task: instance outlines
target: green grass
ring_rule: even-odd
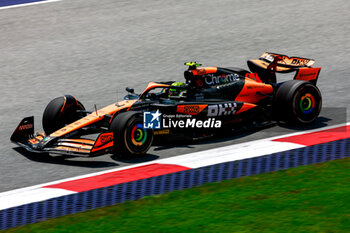
[[[136,201],[62,217],[35,224],[28,225],[8,230],[4,232],[144,232],[256,232],[350,232],[350,159],[344,159],[315,165],[305,166],[287,170],[204,185],[199,187],[146,198]]]

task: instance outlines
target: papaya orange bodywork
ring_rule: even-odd
[[[94,152],[102,150],[113,147],[113,142],[113,141],[106,144],[99,147],[93,147],[91,151],[92,152]]]
[[[203,75],[207,74],[216,73],[217,71],[217,67],[202,67],[191,71],[193,75]]]
[[[59,146],[54,148],[57,150],[68,151],[77,152],[86,153],[90,153],[90,149],[78,148],[74,148],[66,146]]]
[[[289,57],[285,55],[278,54],[266,52],[260,56],[260,58],[265,59],[272,56],[276,58],[276,57],[280,57],[281,58],[277,63],[282,66],[285,65],[293,67],[298,67],[305,66],[310,67],[316,62],[312,59],[297,57]]]
[[[42,135],[40,134],[38,135],[34,138],[29,139],[28,142],[32,144],[35,144],[39,142],[43,139],[44,139],[45,135],[43,133]]]
[[[236,98],[235,100],[238,101],[246,102],[251,103],[257,103],[261,100],[267,97],[263,95],[268,95],[273,93],[273,88],[271,85],[258,82],[255,81],[251,79],[245,79],[245,84],[243,88]]]
[[[92,147],[91,145],[81,144],[74,143],[64,142],[58,142],[57,145],[59,145],[55,148],[61,147],[60,146],[72,148],[81,149],[90,151]]]
[[[99,121],[103,119],[105,114],[109,115],[113,115],[116,112],[121,110],[125,108],[128,108],[138,100],[126,100],[124,101],[118,102],[118,104],[112,104],[101,109],[96,112],[94,112],[85,117],[78,120],[58,130],[50,135],[50,136],[55,137],[60,137],[71,132],[81,128]]]
[[[295,79],[298,80],[311,81],[317,79],[319,73],[321,69],[320,67],[318,68],[300,68],[297,72],[295,76]]]
[[[188,105],[177,105],[177,111],[178,113],[182,113],[190,115],[196,115],[203,111],[208,105],[209,104],[192,104]]]
[[[107,132],[109,133],[104,133],[100,134],[98,138],[97,138],[95,143],[91,151],[92,152],[94,152],[106,149],[112,147],[113,147],[113,133],[111,132]]]
[[[151,89],[159,87],[163,87],[165,88],[171,86],[167,84],[163,84],[152,82],[150,82],[147,87],[141,95],[141,96],[145,93],[149,91]]]
[[[64,139],[60,140],[63,141],[75,143],[79,144],[92,145],[90,146],[94,145],[94,142],[96,141],[89,139]]]
[[[267,69],[270,64],[269,62],[268,64],[268,62],[256,59],[254,59],[250,60],[250,61],[265,69]],[[291,70],[291,68],[290,67],[276,66],[275,69],[275,71],[280,72],[285,72]]]
[[[243,106],[234,114],[238,114],[249,110],[257,106],[258,105],[247,103],[243,103]]]

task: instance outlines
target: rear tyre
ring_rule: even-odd
[[[130,111],[128,112],[120,113],[114,118],[110,126],[110,129],[113,133],[114,153],[117,158],[122,159],[128,158],[132,155],[140,154],[144,154],[148,151],[152,144],[153,140],[153,134],[152,130],[143,128],[143,121],[142,114],[137,112]]]
[[[287,122],[287,123],[306,124],[312,123],[318,116],[321,110],[322,103],[322,99],[321,94],[318,88],[314,85],[312,83],[300,80],[291,80],[282,84],[278,89],[275,96],[275,112],[277,116],[278,120],[282,120]]]
[[[42,121],[43,128],[46,135],[48,135],[63,127],[68,124],[72,123],[80,118],[80,114],[76,110],[85,110],[84,106],[71,95],[67,95],[59,97],[52,100],[47,106],[44,111]]]

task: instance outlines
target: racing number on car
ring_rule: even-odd
[[[209,105],[208,108],[208,112],[207,116],[217,116],[228,115],[232,115],[236,113],[237,109],[237,103],[226,103],[224,104]]]

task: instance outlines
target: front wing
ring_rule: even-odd
[[[18,126],[14,132],[11,137],[11,141],[16,144],[24,148],[28,151],[36,153],[48,153],[70,155],[75,156],[90,157],[105,154],[113,151],[113,133],[111,132],[103,133],[99,134],[96,140],[81,138],[59,138],[51,137],[50,135],[46,136],[44,133],[40,134],[34,134],[34,117],[32,116],[23,119]]]

